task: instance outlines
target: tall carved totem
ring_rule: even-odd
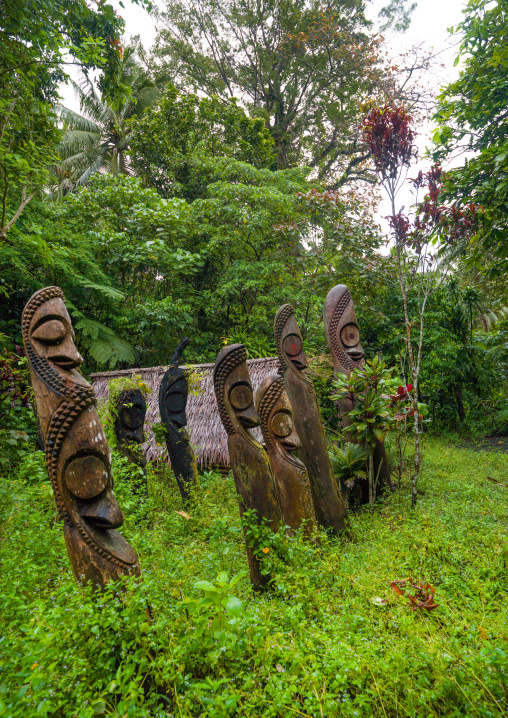
[[[289,399],[294,411],[295,426],[302,443],[299,456],[308,470],[316,518],[320,525],[334,533],[348,530],[347,512],[331,466],[317,398],[312,381],[306,373],[307,359],[303,349],[303,341],[295,316],[293,307],[289,304],[284,304],[277,312],[274,324],[275,339],[280,365]]]
[[[125,389],[118,398],[116,408],[116,415],[114,427],[119,451],[125,455],[131,463],[138,464],[146,474],[146,459],[142,452],[141,447],[145,440],[144,425],[147,408],[146,400],[139,389]]]
[[[199,482],[196,461],[188,433],[185,428],[187,424],[186,409],[188,394],[188,384],[186,371],[178,365],[183,351],[189,343],[189,339],[185,337],[178,344],[171,358],[169,367],[162,379],[159,390],[159,406],[161,419],[166,429],[166,444],[171,464],[184,504],[188,506],[190,486],[196,486]]]
[[[341,373],[346,375],[355,368],[363,365],[365,356],[360,341],[360,334],[353,302],[347,286],[343,285],[337,285],[328,292],[323,311],[325,334],[331,353],[335,374]],[[391,487],[390,473],[384,444],[377,440],[374,455],[374,475],[379,477],[378,488]],[[353,402],[348,399],[343,399],[338,403],[339,415],[342,419],[344,428],[350,424],[345,414],[353,408]],[[368,503],[368,487],[366,481],[362,496],[362,503]]]
[[[223,348],[217,357],[213,373],[214,387],[220,417],[228,437],[228,447],[231,466],[237,491],[241,498],[240,509],[241,514],[248,509],[255,509],[259,520],[266,517],[272,530],[277,531],[281,524],[281,515],[276,493],[274,478],[266,451],[248,430],[259,425],[259,418],[254,406],[253,393],[246,357],[245,347],[241,344],[234,344]],[[246,547],[252,586],[257,590],[261,589],[268,583],[269,577],[261,574],[259,562],[247,540]]]
[[[256,408],[260,418],[260,425],[267,452],[274,475],[277,494],[284,524],[296,530],[305,522],[305,532],[309,537],[316,527],[316,519],[308,471],[304,464],[296,457],[295,452],[301,448],[301,442],[295,429],[292,408],[285,387],[283,377],[275,376],[264,380],[256,393]]]
[[[96,399],[92,386],[76,371],[83,361],[74,343],[74,334],[61,289],[57,287],[48,287],[35,293],[25,306],[22,317],[22,334],[28,360],[39,420],[43,434],[47,467],[59,513],[62,519],[66,545],[75,578],[82,583],[90,582],[99,588],[125,574],[139,574],[138,558],[132,548],[117,530],[123,524],[123,515],[114,496],[110,449],[96,410]]]

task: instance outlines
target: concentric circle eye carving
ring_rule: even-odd
[[[63,322],[57,319],[53,319],[45,322],[37,327],[32,333],[31,337],[45,344],[51,345],[60,343],[66,337],[67,330]]]
[[[341,329],[340,334],[340,338],[343,344],[348,347],[354,347],[359,343],[360,339],[359,331],[358,327],[354,324],[347,324]]]
[[[292,357],[296,356],[302,352],[303,348],[302,341],[300,336],[296,334],[289,334],[284,340],[283,344],[284,350],[288,355]]]
[[[231,405],[237,410],[242,411],[248,408],[252,404],[253,396],[251,387],[247,384],[242,383],[234,386],[230,391],[229,398]]]
[[[283,412],[277,412],[273,417],[271,421],[271,428],[275,436],[282,438],[287,437],[293,430],[293,422],[292,418],[289,413]]]
[[[93,498],[99,494],[106,488],[109,478],[109,472],[104,462],[99,458],[93,455],[83,457],[79,457],[73,460],[68,466],[65,472],[65,481],[70,492],[75,496],[81,499],[89,499]]]
[[[176,413],[182,412],[186,405],[186,398],[184,394],[180,392],[167,392],[165,399],[166,406],[168,411]]]

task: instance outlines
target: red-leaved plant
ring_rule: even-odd
[[[419,392],[419,380],[423,342],[424,316],[429,297],[445,279],[450,265],[451,249],[458,240],[473,232],[476,218],[476,209],[473,205],[462,209],[445,204],[443,200],[445,172],[436,164],[426,173],[420,171],[415,179],[411,180],[415,197],[415,203],[410,217],[396,208],[396,196],[412,162],[417,156],[413,118],[405,108],[387,104],[383,108],[373,106],[363,122],[363,138],[372,156],[379,179],[391,202],[391,214],[388,218],[395,247],[399,283],[403,302],[405,330],[405,352],[412,388],[411,392],[415,453],[412,481],[412,507],[416,506],[417,490],[421,461],[420,440],[421,426],[421,415],[418,408]],[[408,298],[411,293],[414,298],[414,305],[418,306],[417,317],[410,315]],[[418,195],[423,189],[425,193],[423,200],[419,202]]]

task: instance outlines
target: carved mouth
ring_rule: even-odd
[[[143,433],[135,432],[126,432],[126,436],[129,443],[143,444],[145,440],[144,434]]]
[[[83,519],[93,528],[105,530],[110,530],[118,527],[116,522],[111,522],[108,518],[104,517],[85,517],[84,515]]]
[[[347,352],[350,357],[353,361],[358,363],[364,359],[364,353],[360,351],[356,351],[352,350],[354,351],[349,351]]]
[[[65,356],[54,356],[50,357],[50,361],[60,367],[67,370],[71,369],[76,368],[80,365],[80,362],[69,358]]]
[[[294,365],[297,368],[301,370],[307,368],[307,364],[297,359],[291,359],[291,361]]]
[[[300,448],[300,446],[293,443],[294,442],[288,441],[282,441],[281,443],[284,448],[289,452],[294,452]]]
[[[258,426],[258,422],[254,421],[254,420],[247,416],[239,416],[238,418],[243,428],[247,429],[254,428]]]

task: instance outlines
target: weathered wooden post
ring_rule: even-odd
[[[162,379],[159,390],[159,406],[161,419],[166,429],[166,444],[171,464],[184,504],[188,507],[189,497],[189,488],[199,484],[196,462],[189,436],[185,428],[187,424],[186,409],[188,394],[188,387],[187,372],[179,364],[182,353],[190,340],[185,337],[178,344],[171,358],[169,367]]]
[[[252,386],[246,360],[246,352],[243,344],[234,344],[223,348],[217,357],[213,373],[214,387],[220,417],[228,437],[228,447],[231,466],[237,491],[241,498],[240,507],[241,514],[248,509],[256,510],[259,523],[264,517],[272,530],[277,531],[281,524],[281,515],[276,493],[273,475],[267,454],[263,447],[252,435],[249,430],[259,425],[259,419],[254,407]],[[259,560],[254,554],[253,549],[246,539],[246,545],[251,581],[254,589],[259,590],[267,585],[270,576],[261,575]]]
[[[335,373],[347,374],[364,363],[365,355],[360,342],[360,334],[353,302],[347,286],[343,285],[337,285],[328,292],[323,311],[325,334],[331,353]],[[382,489],[387,486],[392,488],[389,467],[385,448],[382,442],[376,441],[374,452],[374,476],[378,478],[378,488]],[[350,422],[346,415],[354,407],[351,399],[343,399],[338,402],[339,415],[346,430]],[[368,488],[362,492],[362,503],[368,503]]]
[[[144,425],[147,408],[146,400],[139,389],[126,389],[118,397],[115,408],[116,412],[114,427],[118,450],[132,463],[138,465],[146,475],[146,459],[142,452],[141,447],[145,440]]]
[[[134,550],[116,529],[123,524],[123,515],[114,496],[110,449],[96,410],[96,399],[93,389],[77,370],[83,361],[74,343],[74,334],[70,318],[65,306],[63,293],[59,287],[48,287],[35,293],[25,306],[22,317],[22,332],[41,428],[43,432],[47,467],[59,513],[63,521],[64,538],[75,578],[82,583],[90,582],[101,589],[107,582],[128,574],[139,575],[139,563]]]
[[[284,524],[295,530],[305,521],[305,533],[310,537],[317,526],[308,471],[304,464],[296,457],[295,452],[301,448],[301,442],[295,429],[292,408],[285,387],[283,378],[278,375],[266,378],[258,389],[256,396],[256,407],[260,420],[260,424],[267,452],[275,479],[275,484]]]
[[[288,396],[294,411],[295,426],[302,443],[299,456],[307,468],[310,480],[316,518],[320,525],[336,534],[345,531],[349,531],[346,508],[339,490],[331,465],[318,403],[312,381],[306,373],[307,359],[303,349],[303,342],[295,316],[293,307],[289,304],[284,304],[278,311],[275,318],[274,327],[275,342]]]

